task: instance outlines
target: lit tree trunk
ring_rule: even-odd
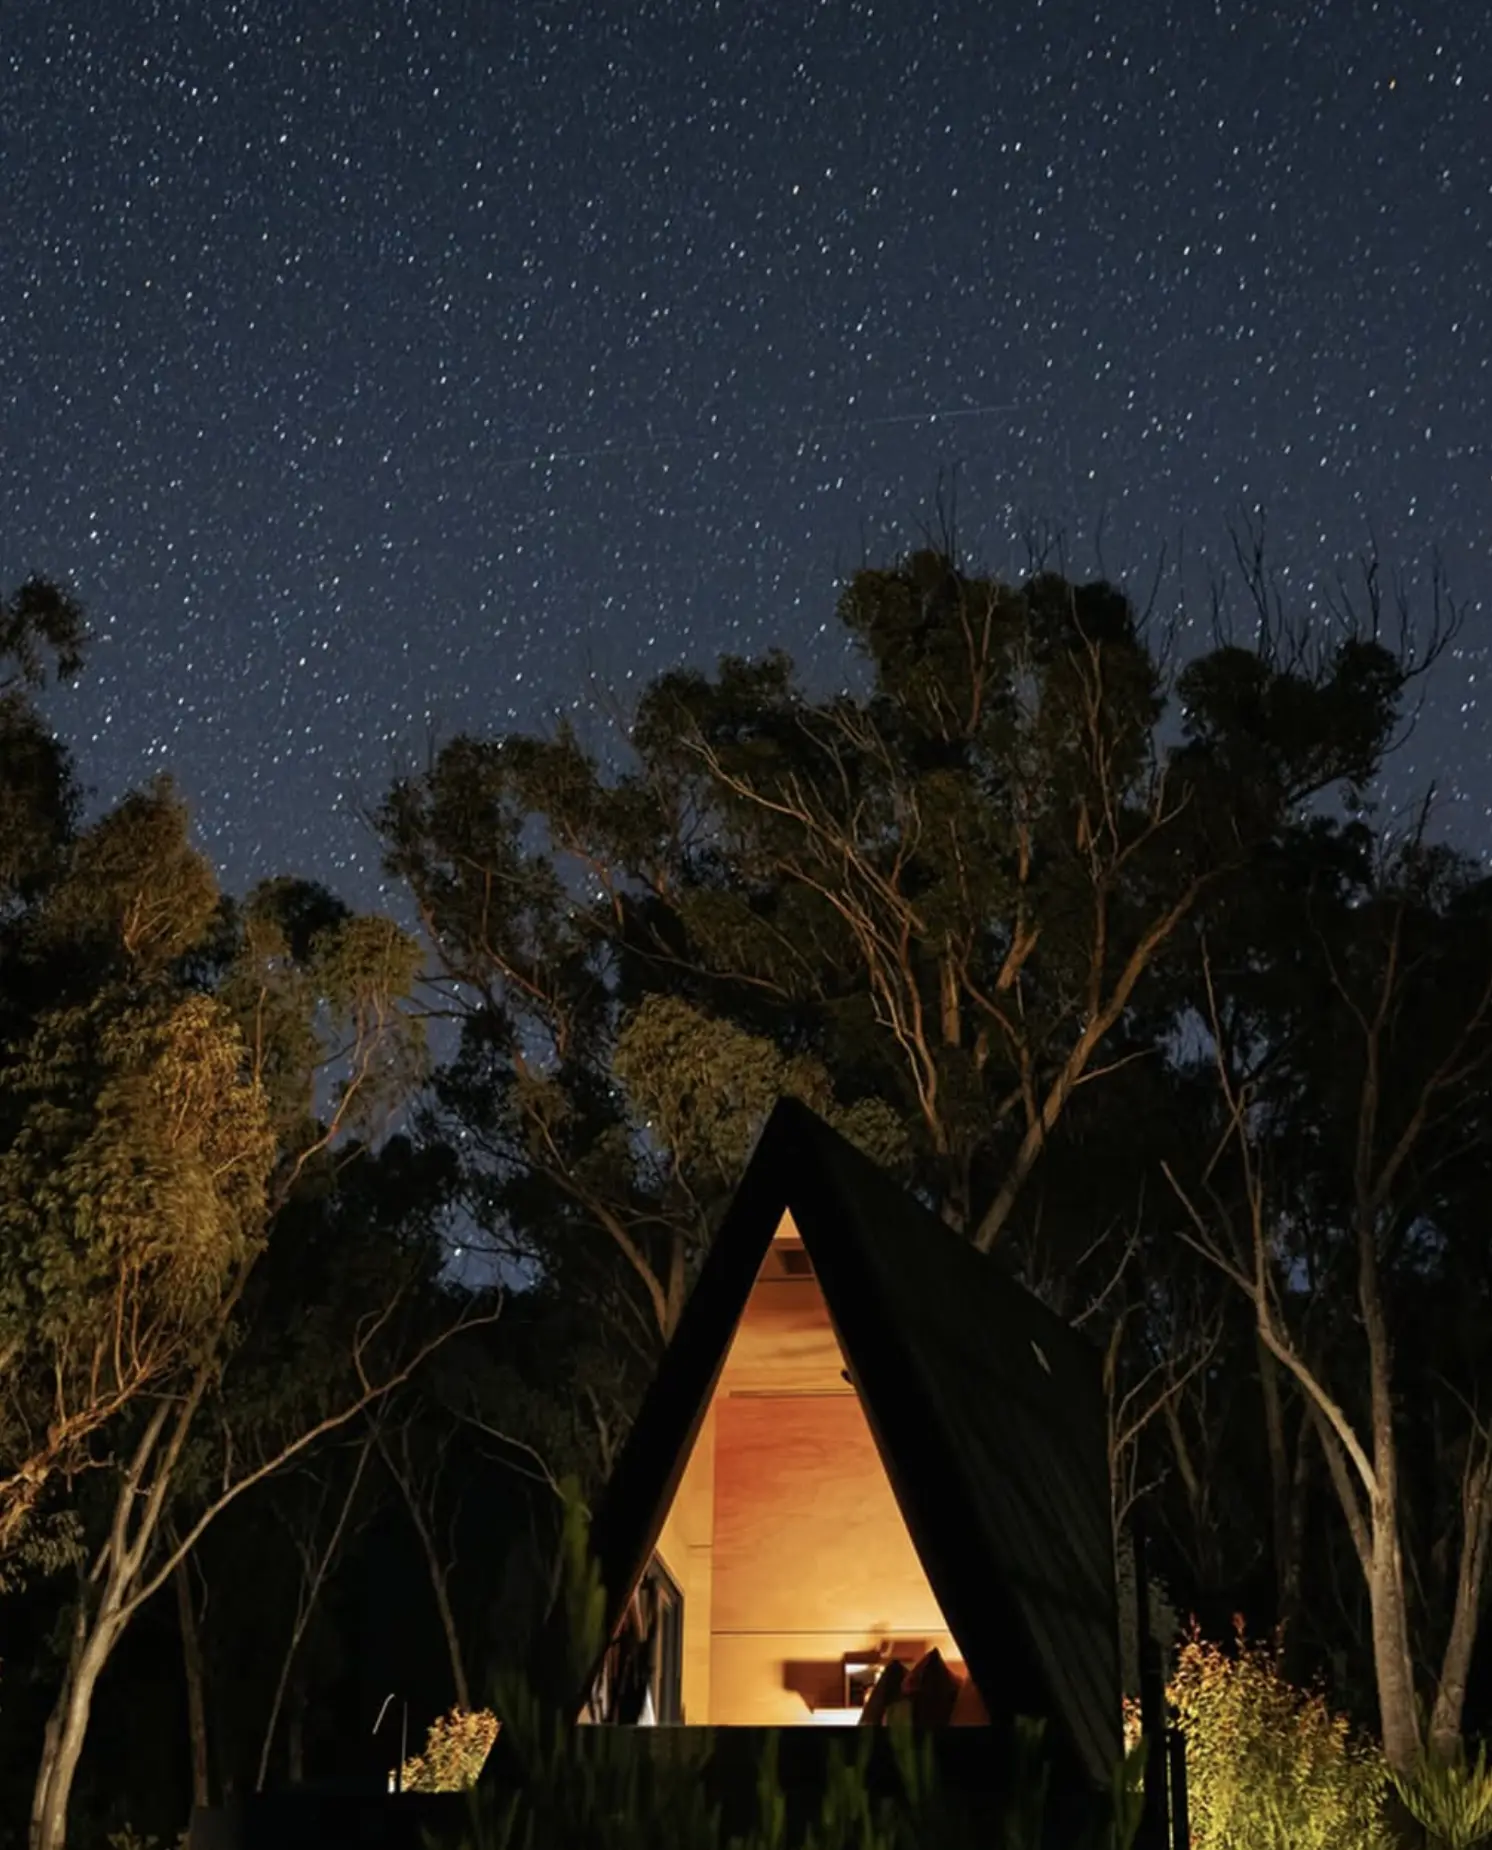
[[[46,1727],[33,1797],[28,1850],[65,1850],[70,1795],[81,1755],[98,1680],[135,1607],[127,1603],[149,1544],[161,1519],[165,1482],[143,1487],[173,1411],[164,1400],[150,1417],[116,1493],[111,1533],[80,1590],[68,1660],[54,1706]],[[176,1431],[166,1448],[168,1473],[178,1454],[202,1390],[199,1386],[176,1413]],[[143,1503],[140,1534],[131,1542],[129,1530],[138,1502]]]
[[[1476,1641],[1488,1570],[1489,1543],[1492,1539],[1492,1451],[1479,1445],[1462,1481],[1462,1541],[1453,1611],[1429,1727],[1429,1747],[1437,1759],[1451,1759],[1460,1745],[1467,1680]]]
[[[1392,1354],[1378,1261],[1381,1190],[1372,1162],[1372,1136],[1378,1109],[1378,1047],[1373,1039],[1363,1087],[1356,1176],[1359,1307],[1368,1349],[1374,1480],[1368,1500],[1371,1544],[1369,1587],[1374,1655],[1384,1753],[1391,1767],[1408,1772],[1420,1756],[1422,1740],[1416,1701],[1414,1662],[1410,1647],[1402,1546],[1397,1447],[1392,1384]]]
[[[211,1804],[205,1692],[205,1674],[188,1561],[184,1559],[173,1570],[182,1647],[191,1757],[193,1806],[203,1808]]]
[[[31,1810],[28,1850],[65,1850],[68,1806],[99,1677],[132,1618],[165,1583],[213,1521],[239,1497],[406,1382],[431,1353],[462,1328],[492,1320],[486,1315],[452,1322],[376,1385],[366,1379],[361,1341],[353,1353],[362,1378],[362,1391],[343,1407],[327,1415],[225,1487],[153,1571],[148,1565],[160,1535],[180,1456],[215,1368],[204,1363],[179,1401],[162,1400],[149,1419],[129,1465],[117,1484],[110,1534],[98,1551],[77,1610],[71,1650],[58,1697],[45,1731]]]
[[[1386,1504],[1373,1512],[1370,1572],[1368,1580],[1375,1673],[1379,1703],[1381,1739],[1386,1760],[1396,1771],[1409,1772],[1419,1758],[1422,1744],[1416,1708],[1415,1683],[1409,1640],[1403,1566],[1396,1511]]]
[[[1364,1576],[1370,1610],[1370,1625],[1382,1744],[1386,1760],[1396,1771],[1409,1772],[1420,1757],[1422,1747],[1403,1563],[1396,1431],[1393,1424],[1390,1362],[1373,1242],[1367,1237],[1360,1242],[1360,1301],[1369,1347],[1369,1393],[1372,1412],[1371,1453],[1363,1447],[1341,1407],[1263,1315],[1259,1332],[1275,1357],[1289,1367],[1306,1394],[1308,1407],[1326,1455],[1328,1470]]]
[[[80,1760],[97,1684],[125,1624],[118,1614],[117,1588],[110,1587],[90,1623],[85,1600],[80,1609],[62,1685],[45,1731],[41,1762],[34,1794],[29,1837],[30,1850],[65,1850],[70,1797]]]
[[[670,1235],[669,1254],[663,1328],[661,1333],[665,1342],[671,1340],[680,1319],[688,1294],[687,1249],[682,1235],[676,1231]]]

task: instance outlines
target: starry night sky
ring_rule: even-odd
[[[377,897],[376,855],[356,813],[435,732],[538,724],[679,660],[784,645],[821,679],[845,672],[830,622],[837,574],[914,541],[954,469],[964,543],[997,569],[1020,565],[1016,538],[1032,516],[1066,527],[1072,565],[1145,577],[1164,545],[1194,561],[1226,553],[1228,524],[1261,507],[1292,597],[1375,540],[1418,596],[1438,550],[1467,619],[1389,784],[1404,801],[1434,775],[1448,793],[1446,824],[1480,852],[1492,806],[1486,678],[1492,533],[1492,13],[1483,0],[821,0],[6,0],[0,31],[0,581],[43,570],[76,586],[99,636],[83,683],[51,706],[100,802],[161,767],[177,775],[230,887],[275,870],[318,873],[361,902]]]

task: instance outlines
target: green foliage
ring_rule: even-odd
[[[232,1279],[261,1243],[275,1147],[261,1090],[246,1066],[243,1042],[227,1011],[210,996],[149,993],[136,1001],[107,988],[86,1005],[43,1016],[6,1077],[10,1140],[0,1159],[0,1344],[12,1388],[0,1424],[0,1556],[15,1546],[51,1474],[80,1462],[91,1435],[194,1355]]]
[[[1139,1833],[1144,1807],[1144,1778],[1149,1745],[1141,1736],[1128,1745],[1123,1759],[1113,1772],[1111,1784],[1111,1820],[1108,1843],[1103,1850],[1131,1850]]]
[[[423,1030],[407,1006],[421,952],[390,920],[355,917],[317,887],[276,881],[238,908],[223,904],[179,798],[165,779],[133,793],[80,833],[64,759],[52,759],[56,800],[48,811],[46,753],[6,754],[7,739],[40,740],[15,691],[40,673],[24,658],[0,710],[0,1372],[0,1581],[7,1589],[76,1563],[80,1588],[39,1774],[47,1842],[61,1833],[95,1680],[130,1620],[169,1574],[176,1535],[189,1542],[241,1493],[402,1376],[399,1365],[450,1328],[457,1306],[433,1306],[430,1222],[396,1226],[381,1202],[328,1264],[346,1222],[316,1209],[373,1160],[367,1146],[422,1071]],[[31,609],[25,620],[67,667],[58,613]],[[0,621],[0,656],[18,646]]]
[[[603,1728],[578,1730],[557,1711],[544,1706],[523,1685],[514,1682],[500,1688],[495,1696],[505,1766],[517,1769],[519,1792],[503,1796],[485,1782],[470,1796],[468,1850],[694,1850],[718,1843],[718,1823],[706,1804],[699,1779],[703,1764],[703,1743],[681,1740],[677,1755],[649,1760],[632,1752],[621,1731]]]
[[[675,1161],[714,1177],[721,1189],[732,1187],[746,1164],[754,1136],[780,1097],[801,1099],[876,1160],[893,1169],[906,1160],[907,1137],[894,1111],[878,1098],[840,1106],[823,1062],[808,1055],[786,1056],[774,1042],[675,997],[648,996],[619,1032],[611,1065],[641,1123]]]
[[[567,1671],[566,1690],[580,1690],[598,1662],[605,1642],[606,1597],[598,1566],[590,1548],[590,1516],[575,1479],[569,1476],[560,1484],[561,1522],[559,1565],[559,1609],[564,1630],[560,1659]]]
[[[187,810],[164,777],[128,796],[78,840],[66,873],[45,904],[42,929],[45,942],[67,944],[71,954],[91,957],[129,977],[159,973],[204,937],[219,902],[215,879],[204,857],[190,844]]]
[[[705,1774],[716,1746],[709,1728],[647,1730],[577,1723],[570,1703],[600,1656],[604,1635],[605,1597],[590,1548],[588,1517],[573,1481],[561,1486],[561,1531],[555,1599],[561,1634],[550,1633],[547,1648],[578,1669],[558,1701],[545,1699],[531,1682],[509,1674],[496,1680],[492,1708],[500,1723],[500,1772],[470,1792],[468,1850],[986,1850],[988,1840],[959,1798],[941,1787],[933,1741],[900,1717],[885,1731],[861,1730],[849,1756],[831,1743],[813,1816],[793,1822],[780,1776],[778,1734],[766,1733],[754,1783],[755,1817],[744,1836],[724,1837],[719,1812],[705,1801]],[[1015,1728],[1009,1785],[993,1839],[999,1850],[1043,1850],[1051,1774],[1042,1722],[1021,1719]],[[1138,1818],[1134,1791],[1141,1758],[1132,1752],[1115,1773],[1110,1814],[1076,1850],[1131,1850]],[[872,1753],[887,1742],[897,1777],[893,1795],[877,1795],[868,1776]]]
[[[327,1102],[322,1075],[335,1074],[339,1090],[331,1101],[340,1130],[376,1131],[391,1104],[406,1097],[424,1073],[423,1024],[400,1004],[415,988],[422,956],[415,941],[387,918],[354,915],[325,889],[310,882],[280,879],[261,884],[219,924],[215,992],[239,1021],[270,1103],[278,1135],[289,1154],[303,1148],[323,1134],[317,1110]]]
[[[112,1315],[118,1286],[129,1280],[138,1322],[144,1300],[158,1301],[164,1314],[188,1321],[216,1299],[226,1274],[262,1235],[266,1182],[274,1154],[261,1089],[246,1071],[242,1039],[227,1012],[210,996],[164,998],[121,1010],[107,994],[89,1008],[63,1011],[41,1023],[24,1063],[10,1075],[11,1096],[20,1106],[13,1142],[0,1159],[0,1216],[9,1294],[25,1286],[24,1313],[34,1332],[57,1341],[65,1323],[74,1328],[85,1299]]]
[[[1015,1754],[1011,1797],[1003,1822],[1000,1837],[1001,1850],[1040,1850],[1050,1785],[1050,1765],[1042,1752],[1045,1730],[1044,1720],[1028,1717],[1016,1717],[1014,1736]]]
[[[86,1561],[86,1535],[78,1510],[65,1507],[31,1512],[15,1532],[15,1536],[0,1562],[0,1596],[17,1594],[35,1582],[46,1581],[68,1569],[78,1570]]]
[[[1181,1648],[1171,1690],[1186,1744],[1191,1823],[1195,1850],[1381,1850],[1387,1843],[1382,1809],[1388,1774],[1375,1746],[1355,1736],[1346,1718],[1331,1712],[1322,1693],[1293,1687],[1281,1673],[1277,1648],[1247,1640],[1240,1621],[1232,1654],[1194,1633]]]
[[[766,1733],[754,1784],[755,1816],[744,1836],[724,1837],[719,1812],[706,1802],[704,1777],[715,1748],[714,1730],[651,1730],[576,1723],[568,1699],[548,1702],[523,1678],[499,1678],[492,1702],[502,1730],[500,1780],[480,1782],[469,1801],[470,1832],[464,1850],[731,1850],[985,1850],[989,1840],[960,1799],[941,1786],[933,1740],[901,1716],[885,1731],[859,1730],[850,1755],[831,1743],[814,1813],[794,1823],[780,1776],[778,1734]],[[572,1481],[561,1486],[562,1523],[555,1604],[562,1621],[561,1656],[581,1671],[565,1687],[573,1693],[598,1660],[604,1638],[605,1597],[590,1548],[588,1516]],[[1043,1722],[1019,1719],[1014,1732],[1009,1783],[993,1841],[999,1850],[1043,1850],[1051,1775]],[[1137,1785],[1142,1749],[1115,1770],[1110,1813],[1075,1850],[1131,1850],[1138,1823]],[[897,1777],[892,1795],[877,1795],[868,1776],[872,1753],[887,1742]]]
[[[904,1812],[894,1801],[875,1799],[866,1777],[872,1745],[868,1737],[857,1742],[853,1758],[835,1750],[828,1758],[817,1818],[810,1821],[802,1838],[803,1850],[892,1850],[908,1840],[908,1826],[914,1830],[919,1821],[909,1802]],[[758,1828],[745,1842],[741,1850],[776,1850],[771,1838]],[[765,1822],[773,1829],[778,1814],[775,1807]]]
[[[482,1781],[470,1795],[464,1850],[1045,1850],[1050,1843],[1048,1812],[1050,1769],[1044,1753],[1042,1723],[1026,1721],[1018,1728],[1010,1787],[993,1819],[979,1817],[939,1783],[932,1741],[901,1722],[887,1731],[897,1771],[896,1790],[880,1795],[868,1773],[877,1735],[866,1729],[848,1754],[832,1743],[825,1758],[824,1776],[810,1815],[793,1822],[780,1776],[778,1735],[767,1733],[756,1773],[753,1816],[743,1833],[726,1834],[718,1809],[706,1800],[706,1771],[715,1746],[710,1729],[658,1732],[570,1725],[518,1683],[498,1690],[503,1763],[500,1781]],[[1062,1850],[1131,1850],[1138,1825],[1133,1754],[1114,1782],[1124,1792],[1110,1819]],[[451,1850],[448,1841],[426,1832],[428,1850]]]
[[[1446,1850],[1468,1850],[1492,1836],[1492,1768],[1488,1767],[1486,1743],[1481,1743],[1474,1761],[1467,1760],[1464,1744],[1452,1758],[1437,1758],[1426,1754],[1407,1775],[1390,1769],[1392,1783],[1409,1814],[1427,1830],[1434,1844]]]

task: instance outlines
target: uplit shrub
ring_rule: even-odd
[[[499,1731],[497,1717],[490,1709],[466,1710],[458,1707],[431,1723],[423,1753],[407,1760],[402,1767],[402,1788],[408,1792],[458,1792],[473,1788]]]
[[[1382,1812],[1389,1777],[1378,1749],[1355,1733],[1346,1717],[1332,1712],[1321,1692],[1293,1686],[1281,1673],[1277,1645],[1248,1641],[1240,1619],[1232,1652],[1201,1638],[1195,1628],[1181,1648],[1170,1693],[1185,1737],[1193,1845],[1200,1850],[1379,1850],[1389,1842]]]
[[[1444,1850],[1468,1850],[1492,1837],[1492,1768],[1488,1765],[1486,1743],[1479,1746],[1475,1760],[1468,1762],[1464,1745],[1449,1760],[1438,1760],[1427,1753],[1409,1775],[1390,1774],[1406,1810],[1426,1831],[1432,1844],[1442,1846]]]

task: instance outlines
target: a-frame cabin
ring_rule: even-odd
[[[764,1130],[621,1456],[593,1529],[613,1644],[580,1700],[592,1719],[756,1727],[859,1723],[882,1711],[889,1689],[920,1664],[909,1702],[919,1719],[954,1727],[1042,1716],[1062,1772],[1092,1789],[1106,1785],[1122,1753],[1118,1628],[1100,1363],[1094,1347],[798,1103],[783,1101]]]

